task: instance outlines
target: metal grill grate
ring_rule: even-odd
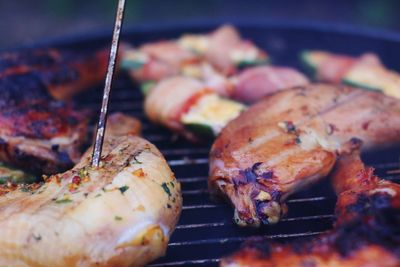
[[[143,136],[154,144],[161,150],[182,186],[183,200],[183,209],[180,221],[171,239],[166,256],[149,265],[156,266],[217,265],[220,257],[234,251],[247,238],[256,236],[274,240],[287,241],[292,239],[312,236],[330,229],[332,223],[335,198],[328,181],[326,181],[307,190],[292,196],[288,202],[289,210],[288,216],[275,226],[265,226],[258,229],[244,229],[236,227],[232,220],[233,211],[226,203],[211,201],[207,190],[208,158],[209,145],[194,145],[172,134],[159,126],[151,124],[145,117],[142,110],[142,98],[135,86],[126,76],[122,75],[115,83],[112,93],[110,111],[121,111],[140,118],[143,124]],[[376,168],[379,175],[394,181],[400,181],[400,175],[388,175],[386,171],[399,167],[397,152],[393,151],[386,151],[372,155],[367,155],[366,160]],[[94,109],[99,108],[101,94],[96,94],[92,92],[80,97],[81,103]]]
[[[143,136],[159,148],[168,161],[177,178],[181,182],[184,202],[180,221],[170,241],[166,256],[149,265],[152,266],[210,266],[217,265],[221,256],[231,253],[248,237],[259,236],[276,241],[284,241],[316,235],[331,228],[335,197],[327,180],[307,190],[292,196],[288,202],[289,210],[288,216],[275,226],[265,226],[258,229],[243,229],[235,226],[232,220],[233,211],[227,204],[210,200],[207,190],[208,160],[209,145],[193,145],[158,126],[151,124],[145,117],[142,110],[143,99],[136,87],[127,76],[121,75],[114,83],[111,98],[110,111],[121,111],[141,119],[143,126]],[[390,66],[400,69],[400,59],[393,56],[398,50],[400,38],[391,40],[382,35],[380,40],[376,35],[363,33],[361,36],[357,31],[338,29],[334,30],[321,27],[296,28],[296,26],[280,26],[272,23],[272,25],[262,24],[243,26],[241,30],[247,36],[272,53],[276,61],[284,65],[298,66],[296,55],[303,48],[318,48],[355,53],[359,51],[377,51]],[[364,158],[367,163],[375,167],[379,176],[398,182],[400,181],[400,174],[391,174],[388,170],[399,169],[399,147],[388,150],[366,154]],[[213,26],[207,23],[205,27],[183,28],[172,27],[161,31],[157,28],[147,28],[132,32],[131,36],[136,43],[176,36],[185,31],[207,31]],[[101,87],[98,93],[88,92],[79,97],[80,103],[94,110],[99,110],[101,97]],[[87,47],[94,43],[98,44],[107,40],[105,36],[74,43],[73,41],[60,44]],[[269,35],[264,35],[267,29]]]

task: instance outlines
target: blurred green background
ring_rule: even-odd
[[[385,0],[379,1],[365,0],[343,1],[339,0],[333,1],[299,0],[295,1],[229,0],[127,0],[127,6],[125,22],[128,27],[149,22],[155,23],[172,22],[183,23],[188,20],[199,19],[221,19],[227,22],[237,19],[245,20],[249,19],[298,19],[368,26],[378,28],[383,28],[400,31],[400,1],[394,0]],[[102,30],[112,30],[113,20],[116,4],[116,0],[88,0],[84,1],[72,0],[0,0],[0,25],[1,29],[0,48],[9,48],[41,41],[46,38],[55,38],[70,35]]]

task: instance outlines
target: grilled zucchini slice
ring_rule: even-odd
[[[359,64],[350,69],[350,70],[343,79],[343,83],[353,86],[370,90],[376,90],[381,91],[385,94],[396,98],[400,98],[400,74],[393,71],[388,70],[382,66],[378,65],[374,66],[368,65],[363,65]]]
[[[226,124],[235,118],[245,109],[245,105],[242,104],[235,101],[229,100],[221,97],[216,94],[206,94],[199,99],[194,105],[190,107],[189,111],[183,115],[181,121],[187,130],[201,137],[212,137],[218,135],[219,133]]]

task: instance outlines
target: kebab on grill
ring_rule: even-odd
[[[330,173],[346,141],[354,137],[364,140],[364,150],[393,145],[400,142],[400,101],[376,92],[342,86],[316,84],[281,91],[256,103],[232,121],[223,129],[211,148],[210,157],[210,167],[209,188],[212,194],[227,197],[235,209],[234,218],[237,224],[244,226],[258,226],[262,224],[273,224],[278,222],[287,210],[285,202],[288,196],[319,180]]]
[[[154,122],[161,124],[193,141],[203,141],[216,136],[224,126],[247,107],[240,102],[254,102],[263,96],[291,86],[308,84],[308,80],[300,73],[290,68],[267,66],[248,67],[234,75],[226,76],[218,66],[223,65],[229,65],[228,61],[223,64],[215,63],[222,61],[208,55],[218,55],[213,49],[224,52],[224,57],[229,52],[235,54],[239,48],[250,49],[250,42],[243,45],[232,46],[232,42],[237,44],[244,43],[235,29],[230,26],[225,26],[208,35],[185,35],[177,40],[143,45],[140,49],[125,52],[122,62],[122,66],[128,69],[133,77],[142,83],[142,91],[146,94],[145,110],[148,117]],[[259,51],[250,53],[253,57],[230,62],[232,71],[230,73],[238,72],[238,67],[234,68],[234,63],[248,66],[261,64],[263,54],[260,49],[252,46],[251,51]],[[169,62],[170,66],[164,68],[169,72],[157,73],[162,68],[156,68],[162,63]],[[200,43],[212,43],[216,45],[208,45],[202,49],[196,48]],[[188,59],[191,52],[193,58]],[[243,50],[243,55],[248,55]],[[221,48],[225,46],[225,51]],[[246,64],[242,64],[245,59]],[[250,64],[253,60],[255,64]]]
[[[121,129],[120,124],[137,125],[137,121],[121,115],[116,115],[109,118],[100,167],[90,166],[91,148],[87,151],[76,166],[66,172],[50,176],[41,184],[22,185],[2,192],[0,199],[0,225],[2,233],[0,237],[0,266],[141,266],[164,254],[171,233],[176,225],[181,209],[182,202],[179,183],[175,178],[164,158],[154,145],[143,139],[132,135],[132,129]]]
[[[393,97],[400,98],[400,73],[387,69],[382,63],[378,56],[372,53],[368,53],[364,54],[359,57],[353,57],[345,55],[331,53],[323,51],[310,51],[305,51],[301,53],[301,59],[303,63],[311,72],[315,79],[326,82],[335,83],[342,83],[365,89],[381,91],[386,94]]]
[[[145,92],[152,88],[156,82],[172,76],[180,75],[187,76],[201,80],[205,86],[215,90],[222,96],[236,99],[246,102],[254,102],[261,96],[287,87],[308,84],[308,79],[296,70],[286,67],[258,66],[268,64],[268,58],[265,52],[248,41],[243,39],[234,27],[227,25],[221,27],[209,34],[185,35],[176,40],[156,42],[143,45],[136,49],[126,49],[121,63],[123,68],[127,69],[133,78],[140,83],[143,91]],[[254,89],[248,88],[256,84]]]
[[[361,142],[357,139],[352,139],[347,146],[350,146],[350,150],[343,153],[339,158],[333,177],[332,183],[337,195],[336,214],[337,218],[333,230],[307,241],[297,241],[286,244],[270,244],[265,240],[256,240],[250,241],[237,252],[221,261],[221,266],[228,267],[261,266],[265,267],[294,266],[309,266],[318,267],[329,266],[358,267],[365,266],[394,267],[400,265],[400,256],[399,252],[400,242],[400,185],[380,178],[374,175],[372,168],[365,167],[360,159],[358,146]]]
[[[234,73],[244,65],[255,65],[262,64],[268,61],[268,56],[263,51],[247,40],[243,40],[235,28],[229,25],[225,25],[208,34],[190,34],[184,35],[176,40],[168,40],[152,43],[145,44],[138,48],[125,51],[122,62],[122,66],[130,70],[131,75],[140,82],[149,81],[157,81],[184,72],[186,67],[206,61],[219,72],[226,75]]]

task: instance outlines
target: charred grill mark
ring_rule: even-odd
[[[345,211],[351,213],[355,213],[360,216],[373,215],[378,211],[381,209],[391,208],[391,201],[392,197],[389,194],[385,193],[379,193],[379,192],[372,195],[368,195],[364,193],[359,195],[356,202],[347,206],[346,205]]]
[[[18,74],[7,76],[0,79],[0,108],[7,108],[11,105],[17,105],[26,102],[30,103],[43,100],[47,101],[51,100],[50,96],[47,91],[46,87],[36,74],[32,72],[28,73]]]
[[[70,68],[66,66],[63,67],[55,71],[49,71],[41,74],[41,77],[44,82],[49,86],[59,86],[73,82],[74,82],[80,79],[80,76],[78,70]]]
[[[378,245],[392,252],[396,257],[400,258],[400,250],[399,246],[400,236],[400,231],[399,227],[400,223],[400,209],[390,208],[381,208],[373,211],[373,216],[369,218],[368,223],[365,223],[366,218],[362,216],[358,217],[350,223],[338,228],[334,237],[333,244],[334,248],[344,257],[347,257],[353,251],[361,248],[366,245],[371,244]]]
[[[53,66],[61,60],[61,56],[60,53],[53,49],[47,49],[45,50],[32,50],[34,51],[28,50],[23,52],[19,52],[9,53],[4,55],[0,57],[0,73],[3,73],[8,70],[16,68],[48,68]]]

